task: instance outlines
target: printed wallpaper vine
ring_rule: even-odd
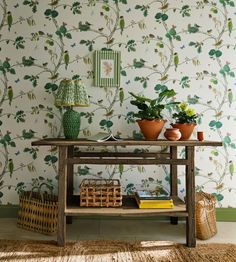
[[[141,137],[140,131],[131,114],[136,109],[130,105],[129,91],[153,96],[165,86],[172,88],[177,92],[176,101],[187,101],[200,115],[198,129],[204,131],[206,139],[223,141],[224,147],[199,149],[196,155],[196,172],[197,190],[203,189],[216,195],[220,207],[236,207],[235,198],[235,164],[236,136],[233,132],[236,118],[235,109],[235,76],[236,62],[235,26],[236,22],[235,1],[231,0],[200,1],[154,0],[147,1],[129,0],[100,0],[64,1],[60,0],[44,1],[27,0],[17,1],[0,0],[0,204],[18,204],[18,193],[35,185],[45,183],[50,190],[56,189],[57,179],[57,149],[30,147],[33,140],[44,137],[58,137],[63,135],[61,120],[63,111],[54,106],[54,97],[61,79],[68,77],[85,81],[92,105],[86,109],[78,108],[82,115],[82,128],[79,136],[88,136],[102,130],[110,130],[124,137]],[[131,193],[135,188],[146,187],[156,187],[168,193],[169,169],[166,167],[120,166],[76,166],[75,171],[75,191],[82,178],[89,176],[94,177],[116,177],[121,178],[125,193]],[[93,86],[93,68],[92,63],[93,51],[107,48],[122,51],[121,87],[102,88]],[[180,168],[179,185],[180,194],[184,195],[183,170]],[[167,125],[171,122],[171,107],[166,111]],[[150,150],[146,149],[134,148],[134,150]]]

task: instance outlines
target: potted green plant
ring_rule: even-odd
[[[188,103],[184,102],[183,102],[179,104],[177,108],[178,112],[175,113],[171,116],[175,119],[176,123],[170,125],[174,128],[178,128],[180,130],[181,134],[181,140],[188,140],[191,136],[194,129],[197,123],[198,115],[197,115],[195,110],[194,109],[189,107]]]
[[[140,110],[132,115],[137,118],[138,118],[137,122],[144,136],[148,140],[156,140],[161,132],[166,120],[163,119],[162,111],[168,106],[173,104],[177,104],[179,102],[175,102],[171,101],[171,102],[166,101],[176,95],[176,93],[173,89],[169,89],[166,87],[161,92],[157,93],[157,97],[153,99],[142,96],[136,95],[131,92],[128,93],[136,99],[130,101],[131,104],[136,106]]]

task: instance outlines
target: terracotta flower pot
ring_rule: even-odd
[[[143,120],[137,120],[137,124],[138,123],[141,130],[141,131],[146,139],[147,140],[157,140],[157,139],[163,128],[166,121],[166,120],[161,119],[157,119],[153,120],[141,119]]]
[[[176,124],[172,124],[170,125],[174,128],[178,128],[179,129],[181,133],[181,137],[180,140],[188,140],[191,136],[194,129],[196,125],[197,124],[191,123],[174,123]]]
[[[168,140],[172,141],[176,141],[180,139],[181,137],[181,133],[178,128],[167,128],[165,132],[164,133],[165,138]]]

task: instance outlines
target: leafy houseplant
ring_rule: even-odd
[[[156,140],[158,137],[166,121],[166,120],[163,119],[162,110],[166,108],[168,106],[172,104],[176,104],[179,102],[169,102],[168,104],[167,100],[173,97],[177,93],[172,89],[168,89],[166,86],[157,96],[155,99],[151,99],[144,96],[138,96],[131,92],[129,92],[131,96],[132,96],[136,99],[130,101],[131,104],[136,106],[140,110],[132,115],[137,118],[139,119],[137,121],[143,134],[147,140]]]
[[[172,117],[176,120],[176,124],[172,124],[171,123],[172,127],[177,128],[180,130],[181,134],[181,140],[185,140],[189,139],[196,125],[198,116],[193,108],[190,108],[188,104],[184,102],[182,102],[178,107],[178,112],[173,114]]]
[[[178,113],[174,113],[172,116],[176,121],[178,123],[192,123],[196,124],[196,123],[198,116],[193,108],[189,108],[187,103],[183,102],[178,106],[179,110],[179,112]]]

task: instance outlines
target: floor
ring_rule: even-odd
[[[87,240],[91,239],[94,240],[101,239],[124,240],[153,240],[164,241],[169,240],[180,243],[185,243],[185,221],[180,221],[178,225],[172,225],[165,221],[159,221],[143,219],[121,219],[117,218],[107,219],[90,219],[80,218],[82,219],[75,218],[72,225],[67,225],[67,240]],[[57,236],[48,236],[41,234],[18,228],[16,225],[16,219],[12,218],[2,218],[0,221],[0,239],[14,239],[25,240],[29,239],[42,240],[55,240]],[[236,243],[236,222],[218,222],[217,225],[218,233],[212,238],[206,241],[198,240],[198,243],[205,243],[209,242],[214,243]]]

